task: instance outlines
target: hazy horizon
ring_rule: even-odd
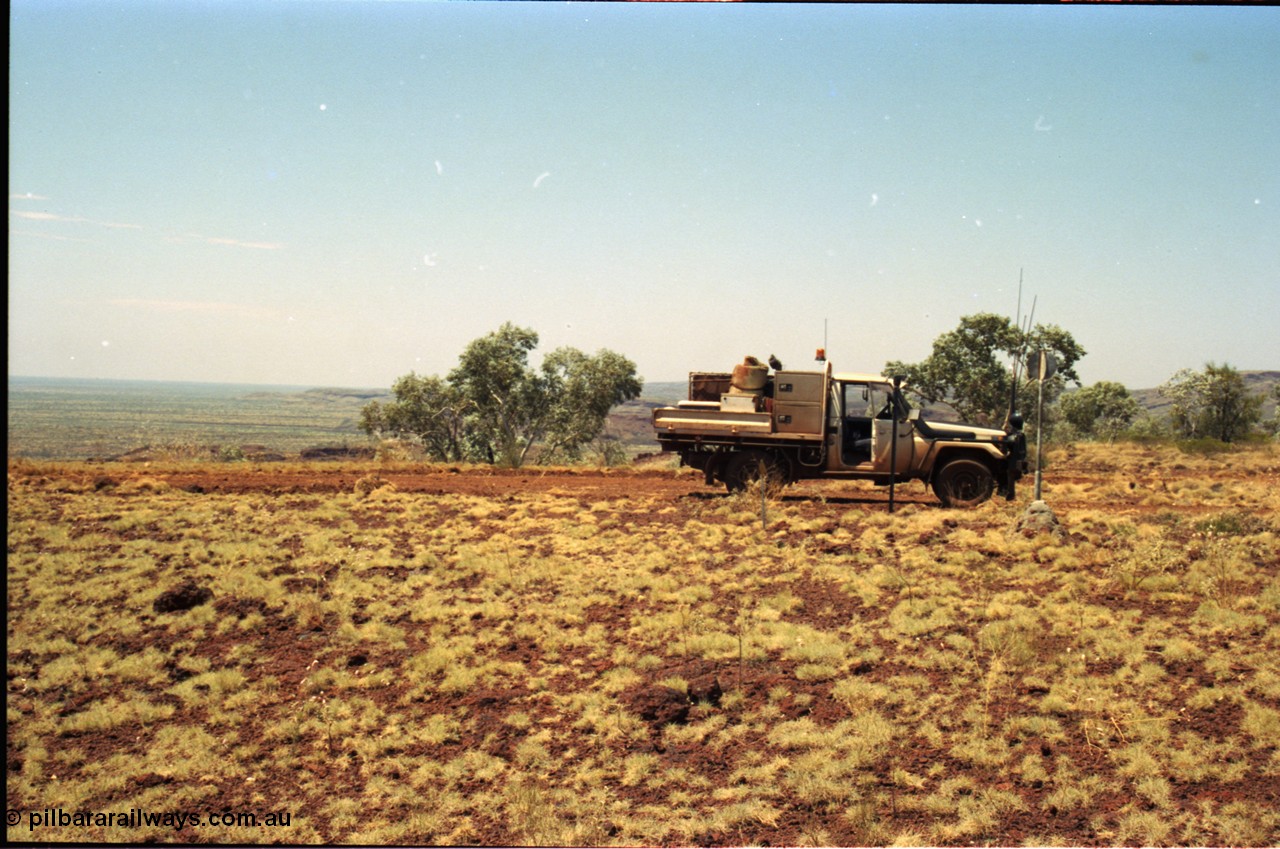
[[[264,391],[269,390],[353,392],[357,393],[376,392],[390,394],[390,386],[357,385],[337,383],[323,383],[317,384],[267,383],[132,378],[108,378],[26,375],[9,374],[9,381],[33,381],[135,384],[168,384],[186,386],[203,386],[225,388],[239,388]],[[674,380],[645,380],[642,398],[656,387],[683,387],[688,385],[688,375]],[[1241,374],[1280,374],[1280,368],[1272,369],[1241,369]],[[1156,391],[1159,385],[1146,386],[1126,386],[1131,392]],[[798,370],[807,370],[809,364],[794,366]],[[1073,384],[1068,390],[1075,389]]]
[[[540,333],[539,354],[563,345],[631,357],[648,383],[680,382],[690,370],[726,370],[748,353],[807,369],[824,341],[837,370],[879,370],[887,360],[917,361],[966,314],[1014,314],[1023,277],[1022,312],[1069,330],[1089,354],[1076,366],[1086,384],[1106,379],[1145,389],[1212,360],[1246,371],[1280,368],[1280,9],[1268,7],[622,4],[351,2],[126,3],[17,1],[10,6],[9,370],[11,375],[314,387],[384,387],[406,372],[447,374],[466,343],[510,321]]]

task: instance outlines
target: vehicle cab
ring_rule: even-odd
[[[911,408],[900,391],[896,390],[890,380],[882,375],[848,373],[832,375],[827,434],[828,468],[833,471],[881,472],[888,476],[894,458],[899,474],[912,468],[913,434],[914,429],[910,420]],[[892,446],[895,417],[898,443],[895,459]]]

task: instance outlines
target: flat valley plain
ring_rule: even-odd
[[[219,456],[296,458],[301,451],[318,446],[369,446],[369,440],[358,428],[360,408],[383,395],[375,390],[307,388],[301,387],[17,377],[8,377],[8,456],[57,460],[110,459],[146,459],[154,456],[215,459]]]
[[[1062,532],[1019,531],[1031,490],[966,511],[944,509],[918,484],[900,486],[892,515],[885,490],[861,484],[803,483],[772,499],[722,493],[665,460],[617,469],[522,469],[383,463],[89,463],[10,459],[8,472],[7,783],[10,841],[563,845],[1275,845],[1280,842],[1280,450],[1272,443],[1201,455],[1163,446],[1089,444],[1047,450],[1044,493]],[[32,825],[33,812],[195,812],[201,824]],[[209,813],[255,813],[259,824],[209,825]]]

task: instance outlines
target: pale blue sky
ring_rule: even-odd
[[[917,360],[966,313],[1014,313],[1021,270],[1024,313],[1037,296],[1037,320],[1064,326],[1089,352],[1078,368],[1086,383],[1115,379],[1139,389],[1211,360],[1247,369],[1280,369],[1280,12],[1277,8],[315,2],[94,2],[14,0],[10,13],[9,374],[378,387],[407,372],[447,373],[464,344],[509,320],[540,332],[542,347],[612,348],[632,358],[647,381],[681,380],[689,370],[727,369],[747,353],[807,368],[824,335],[837,368],[878,371],[888,359]]]

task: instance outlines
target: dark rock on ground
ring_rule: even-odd
[[[689,681],[689,698],[694,702],[718,706],[723,693],[718,677],[714,675],[708,675]]]
[[[206,587],[201,587],[189,580],[177,586],[164,592],[154,601],[153,606],[156,613],[163,613],[185,611],[210,601],[213,595],[211,590]]]
[[[631,700],[631,707],[641,718],[657,727],[669,724],[683,724],[687,721],[692,704],[687,694],[671,687],[655,686],[640,690]]]

